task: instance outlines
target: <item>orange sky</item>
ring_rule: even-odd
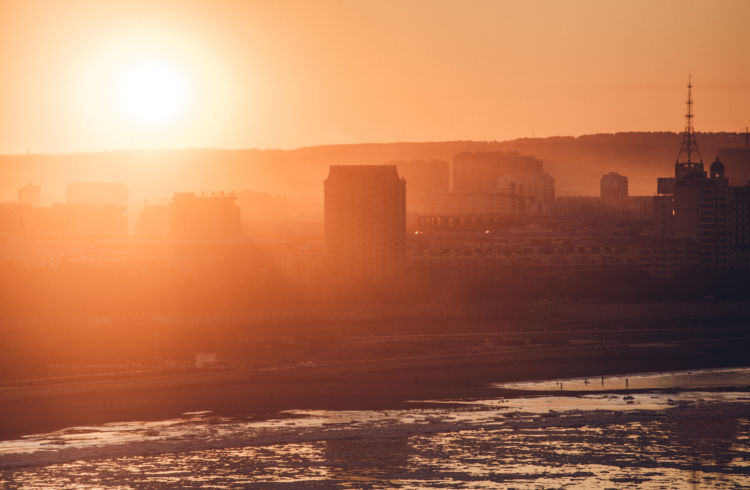
[[[291,147],[330,143],[472,139],[485,140],[637,130],[681,130],[687,73],[693,73],[697,131],[741,131],[750,121],[750,35],[747,31],[750,9],[749,1],[450,1],[202,1],[1,1],[0,12],[0,152],[64,152],[140,147]],[[116,87],[124,69],[140,60],[162,60],[177,68],[189,86],[189,101],[179,119],[153,128],[129,119],[117,102]]]

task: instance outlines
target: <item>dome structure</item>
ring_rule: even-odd
[[[725,169],[723,163],[718,160],[718,157],[710,166],[710,175],[711,179],[724,179]]]

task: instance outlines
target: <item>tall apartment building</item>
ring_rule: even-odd
[[[376,280],[395,276],[401,271],[405,260],[406,236],[406,182],[399,176],[395,165],[365,166],[330,166],[328,177],[324,182],[325,232],[325,245],[331,269],[338,277],[359,280]]]
[[[625,204],[628,199],[628,178],[619,174],[614,172],[611,172],[602,176],[600,180],[600,195],[602,202],[605,206],[620,206]]]
[[[743,250],[743,237],[747,236],[747,220],[743,214],[747,207],[747,189],[743,187],[730,187],[723,164],[717,159],[710,165],[709,172],[705,171],[695,138],[692,123],[692,85],[688,84],[687,122],[675,167],[675,177],[659,178],[657,182],[657,195],[654,200],[654,218],[655,238],[662,239],[691,240],[697,244],[699,255],[698,265],[702,268],[721,269],[742,267],[748,252]]]

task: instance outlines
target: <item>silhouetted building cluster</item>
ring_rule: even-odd
[[[156,262],[179,268],[231,268],[242,262],[246,271],[262,262],[262,274],[302,278],[330,278],[386,284],[404,275],[436,272],[468,278],[568,278],[587,273],[645,273],[666,279],[688,270],[750,270],[750,186],[730,185],[729,166],[717,158],[706,171],[696,145],[689,107],[688,122],[673,176],[658,179],[656,196],[630,196],[628,177],[612,171],[601,176],[599,196],[555,196],[555,183],[539,159],[514,152],[477,152],[456,154],[452,162],[453,190],[449,189],[449,165],[443,160],[394,161],[389,165],[332,165],[324,184],[324,234],[316,220],[313,233],[300,232],[299,223],[285,223],[291,233],[280,237],[274,232],[241,243],[243,223],[267,231],[290,215],[288,200],[260,192],[198,194],[190,192],[176,192],[169,202],[145,205],[135,226],[136,234],[158,257]],[[72,183],[65,189],[66,203],[42,207],[40,186],[30,184],[18,190],[18,202],[0,204],[0,245],[21,255],[29,247],[12,237],[48,237],[54,240],[35,240],[46,247],[57,239],[81,250],[80,241],[103,238],[102,255],[110,252],[127,233],[128,188],[118,183]],[[748,149],[722,149],[719,154],[733,159],[733,180],[739,181],[750,166]]]
[[[721,269],[746,267],[748,261],[747,254],[748,219],[747,215],[749,190],[748,186],[740,187],[730,187],[724,172],[724,165],[717,159],[711,165],[707,174],[701,162],[679,163],[675,164],[675,177],[658,179],[658,195],[654,199],[654,220],[655,238],[660,239],[692,240],[697,246],[699,251],[697,266],[706,269]]]
[[[396,165],[368,166],[331,166],[324,185],[325,231],[325,245],[331,272],[338,277],[359,280],[374,280],[396,277],[403,270],[406,248],[406,181],[399,177]]]
[[[49,207],[32,208],[33,217],[31,224],[31,233],[38,235],[51,235],[67,238],[111,237],[110,238],[127,236],[127,218],[124,214],[125,209],[112,204],[55,204]]]
[[[415,267],[430,271],[442,270],[469,277],[503,277],[523,272],[528,277],[567,277],[591,271],[599,272],[633,270],[652,272],[655,256],[652,244],[643,242],[649,233],[653,206],[650,196],[628,196],[626,177],[613,173],[602,176],[602,197],[554,197],[554,178],[543,172],[542,162],[532,157],[525,157],[513,152],[459,153],[454,160],[454,192],[433,196],[432,215],[420,215],[416,229],[410,236],[410,259]]]
[[[550,276],[565,270],[636,270],[660,277],[671,277],[680,271],[748,268],[748,212],[750,187],[731,187],[725,173],[725,166],[717,159],[705,173],[692,127],[692,97],[688,96],[688,121],[673,177],[657,179],[658,196],[629,196],[627,177],[614,172],[601,176],[599,197],[554,197],[553,181],[543,173],[541,161],[513,153],[467,153],[456,155],[454,162],[454,192],[434,196],[433,216],[420,216],[417,227],[411,239],[413,260],[427,268],[448,267],[478,273],[483,269],[524,268]],[[742,176],[742,169],[750,169],[750,162],[734,162],[735,175]],[[739,161],[745,158],[743,151],[721,150]],[[529,212],[530,203],[545,203]]]
[[[241,208],[236,204],[237,198],[233,193],[217,192],[199,195],[191,192],[179,192],[174,194],[169,204],[146,204],[139,215],[136,227],[137,236],[148,239],[206,242],[236,241],[241,237]]]
[[[41,199],[40,186],[29,184],[18,190],[18,203],[7,203],[0,206],[0,234],[6,235],[42,237],[65,239],[117,238],[127,236],[127,217],[125,213],[128,202],[127,188],[121,184],[96,183],[70,184],[66,189],[66,204],[56,203],[49,206],[38,206]]]
[[[607,204],[600,197],[586,196],[565,196],[556,198],[550,210],[549,215],[574,220],[608,219],[639,220],[651,220],[653,212],[653,196],[630,196],[623,202],[616,204]]]
[[[444,193],[431,196],[430,203],[428,210],[430,215],[437,216],[506,216],[519,217],[525,213],[529,199],[523,196],[496,192],[497,193]]]
[[[554,200],[554,179],[542,170],[543,166],[540,160],[527,156],[522,156],[515,152],[470,152],[456,154],[453,161],[453,191],[430,194],[427,198],[421,214],[438,219],[457,216],[501,216],[516,217],[547,212]]]
[[[748,234],[747,207],[748,187],[731,187],[725,173],[725,165],[717,158],[706,173],[693,129],[693,124],[691,84],[688,84],[688,93],[686,123],[680,149],[674,168],[674,176],[657,179],[657,195],[654,199],[654,234],[656,239],[667,240],[689,240],[697,245],[698,253],[696,267],[705,270],[747,268],[748,252],[745,238]]]
[[[233,194],[217,193],[197,195],[191,192],[175,193],[169,206],[168,213],[169,238],[176,240],[216,241],[233,240],[239,238],[241,232],[240,223],[240,209],[235,202],[236,198]]]
[[[516,152],[469,152],[456,154],[453,161],[453,191],[457,196],[451,199],[452,204],[445,212],[441,205],[445,200],[438,200],[431,212],[436,215],[449,214],[450,208],[455,208],[455,202],[462,199],[469,201],[476,200],[473,196],[478,194],[493,195],[494,208],[481,211],[490,214],[521,214],[546,211],[554,200],[554,179],[543,171],[543,163],[534,157],[521,155]]]
[[[683,268],[695,259],[697,251],[693,243],[688,241],[661,243],[643,240],[633,236],[627,227],[613,223],[603,231],[592,228],[574,231],[566,227],[548,223],[543,226],[532,224],[499,229],[473,230],[452,228],[449,232],[437,230],[415,236],[410,251],[410,258],[416,266],[431,271],[452,271],[453,275],[479,278],[506,277],[523,274],[527,277],[548,278],[570,278],[593,271],[598,273],[634,271],[664,276],[659,267],[663,264],[672,273]]]

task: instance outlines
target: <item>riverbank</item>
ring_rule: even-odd
[[[728,339],[704,345],[672,344],[526,346],[515,348],[501,348],[472,353],[447,352],[386,358],[363,358],[356,362],[332,363],[285,368],[207,370],[184,373],[156,373],[9,383],[0,386],[0,440],[75,426],[134,420],[157,420],[175,417],[185,412],[208,410],[220,415],[253,415],[263,419],[285,409],[390,409],[413,405],[412,400],[450,399],[495,396],[499,391],[490,387],[489,383],[582,376],[596,376],[642,372],[746,365],[747,340]]]

